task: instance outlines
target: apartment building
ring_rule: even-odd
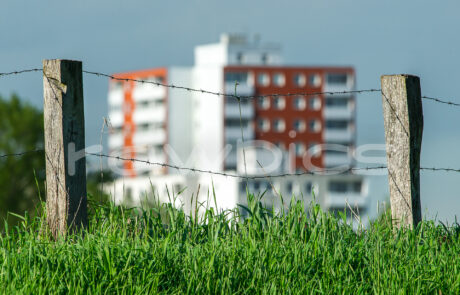
[[[251,174],[297,172],[324,168],[349,167],[354,165],[353,156],[356,139],[355,117],[356,99],[351,93],[334,94],[353,90],[355,86],[355,71],[350,67],[287,66],[282,64],[281,47],[271,44],[262,44],[259,40],[249,41],[245,36],[223,34],[219,43],[196,46],[195,51],[195,64],[191,67],[167,67],[114,74],[117,78],[126,80],[111,80],[108,93],[109,117],[113,128],[109,140],[109,148],[111,153],[130,158],[144,159],[153,162],[217,171],[232,171]],[[327,202],[327,191],[362,196],[359,200],[360,207],[365,207],[367,191],[364,178],[356,175],[325,176],[321,186],[325,193],[319,193],[327,207],[338,208],[345,206],[345,198],[340,202]],[[178,173],[177,169],[128,161],[124,162],[115,162],[111,164],[123,177],[118,182],[131,183],[137,187],[131,191],[138,192],[144,177],[159,179]],[[133,80],[185,86],[190,88],[249,97],[239,100],[233,97],[226,97],[132,81]],[[285,186],[288,194],[296,193],[311,194],[312,190],[294,190],[294,182],[279,180],[280,189]],[[264,152],[254,147],[254,143],[265,145],[276,152]],[[242,131],[245,139],[247,159],[243,159],[241,136]],[[261,181],[251,181],[251,188],[261,190]],[[279,155],[279,161],[273,165],[273,155]],[[241,195],[245,190],[237,189],[236,194]],[[188,175],[197,181],[202,179]],[[315,180],[306,183],[320,183]],[[229,199],[241,200],[235,196]]]

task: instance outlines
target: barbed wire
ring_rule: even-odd
[[[141,163],[149,165],[165,167],[172,168],[172,169],[188,171],[193,172],[210,174],[223,176],[235,178],[246,179],[278,178],[283,177],[293,176],[312,175],[316,175],[322,173],[343,173],[356,171],[361,170],[369,170],[386,169],[386,166],[362,167],[354,167],[343,169],[330,169],[312,170],[308,170],[303,172],[291,173],[283,173],[271,175],[252,176],[248,176],[231,173],[219,172],[197,168],[183,167],[176,165],[158,162],[154,162],[147,160],[133,158],[129,158],[98,153],[91,153],[87,152],[86,155],[93,156],[102,157],[110,159],[114,159],[122,161],[128,161]]]
[[[305,96],[324,95],[332,95],[357,94],[373,92],[381,92],[381,89],[374,88],[361,90],[339,91],[305,92],[285,93],[277,93],[254,95],[237,95],[230,93],[224,93],[220,92],[175,85],[173,84],[168,84],[152,81],[148,81],[140,79],[125,78],[121,78],[108,74],[99,72],[83,70],[83,73],[99,76],[121,81],[131,81],[140,83],[151,84],[162,87],[176,89],[180,89],[188,91],[226,97],[230,97],[242,99],[251,99],[275,96],[292,96],[301,95]],[[43,68],[34,68],[30,69],[18,70],[10,72],[0,72],[0,77],[4,76],[15,75],[32,72],[42,72]],[[422,99],[430,100],[439,103],[457,107],[460,107],[460,103],[455,102],[434,97],[422,96]]]
[[[150,165],[172,168],[173,169],[201,173],[211,174],[229,177],[245,179],[247,176],[223,172],[219,172],[196,168],[184,167],[158,162],[152,162],[152,161],[134,158],[128,158],[104,154],[86,152],[85,154],[90,156],[105,157],[103,158],[115,159],[121,161],[126,161],[137,162]],[[358,171],[378,170],[387,169],[387,165],[379,165],[381,166],[361,167],[354,167],[343,169],[327,169],[311,170],[303,172],[289,173],[283,173],[271,175],[248,176],[249,179],[276,178],[293,176],[314,175],[325,173],[344,173]],[[420,170],[437,172],[439,171],[460,173],[460,168],[432,167],[420,167]],[[33,153],[37,153],[44,152],[44,148],[16,153],[4,154],[0,155],[0,158],[14,157],[18,157]]]
[[[0,155],[0,158],[14,157],[18,157],[23,156],[27,154],[42,152],[44,152],[44,149],[37,149],[35,150],[25,151],[23,152],[7,154]]]
[[[443,100],[442,100],[438,98],[430,97],[426,96],[422,96],[423,99],[432,100],[432,101],[453,106],[455,106],[460,107],[460,103],[456,103],[451,101]]]
[[[159,82],[143,80],[142,79],[124,78],[117,77],[114,75],[98,72],[84,70],[83,73],[99,76],[106,77],[114,80],[123,81],[130,81],[140,83],[148,84],[152,84],[157,86],[175,89],[180,89],[188,91],[219,96],[236,98],[239,99],[252,99],[268,97],[273,96],[298,96],[331,95],[359,94],[365,93],[376,92],[381,92],[382,90],[378,88],[374,88],[359,90],[337,91],[304,92],[295,92],[262,94],[258,95],[238,95],[230,93],[225,93],[214,91],[199,89],[171,84],[167,84]],[[422,96],[423,99],[431,100],[440,103],[460,107],[460,103],[456,103],[451,101],[426,96]]]
[[[3,76],[15,75],[24,73],[33,72],[43,71],[43,69],[41,68],[32,68],[34,69],[16,70],[18,71],[6,72],[0,72],[0,77]]]
[[[159,82],[143,80],[142,79],[124,78],[117,77],[114,75],[99,72],[89,71],[82,71],[85,73],[98,76],[106,77],[114,80],[123,81],[129,81],[148,84],[175,89],[180,89],[188,91],[226,97],[230,97],[240,99],[252,99],[268,97],[273,96],[300,96],[331,95],[359,94],[374,92],[382,92],[382,90],[378,88],[373,88],[360,90],[338,91],[331,91],[309,92],[297,92],[277,93],[254,95],[238,95],[230,93],[225,93],[219,92],[174,85],[175,84],[167,84]],[[460,103],[457,103],[450,101],[432,97],[422,96],[423,99],[431,100],[440,103],[460,107]]]
[[[187,91],[225,97],[230,97],[240,99],[252,99],[273,96],[291,96],[302,95],[306,96],[321,95],[329,95],[352,94],[357,94],[371,92],[380,92],[380,89],[367,89],[361,90],[339,91],[309,92],[281,93],[277,93],[254,95],[237,95],[233,93],[226,93],[182,86],[177,85],[145,80],[139,79],[128,78],[124,78],[116,77],[116,75],[112,75],[104,73],[83,70],[84,73],[108,78],[119,81],[123,81],[128,82],[128,81],[146,84],[150,84],[162,87],[185,90]]]
[[[151,165],[172,168],[178,170],[182,170],[194,172],[212,174],[236,178],[246,179],[246,176],[242,175],[214,171],[194,168],[184,167],[168,164],[166,163],[154,162],[147,160],[132,158],[128,158],[117,156],[103,154],[97,153],[88,153],[87,151],[86,155],[102,157],[114,159],[122,161],[126,161],[137,162],[146,164]],[[379,165],[381,166],[361,167],[354,167],[343,169],[330,169],[312,170],[303,172],[291,173],[282,173],[273,175],[253,176],[248,176],[249,179],[253,179],[285,177],[292,176],[315,175],[322,173],[340,172],[341,173],[360,171],[374,170],[387,169],[387,165]],[[455,172],[460,173],[460,169],[453,168],[435,167],[420,167],[420,170],[430,171],[434,171]]]
[[[420,170],[431,171],[437,171],[452,172],[456,172],[460,173],[460,169],[452,168],[445,168],[429,167],[421,167]]]
[[[371,89],[331,92],[333,91],[315,92],[278,93],[255,95],[238,95],[230,93],[225,93],[169,84],[139,79],[121,78],[112,75],[99,72],[88,71],[84,70],[83,73],[105,77],[115,80],[124,81],[130,81],[148,84],[152,84],[157,86],[183,90],[225,97],[231,97],[239,99],[252,99],[262,97],[276,96],[313,95],[329,95],[352,94],[356,94],[372,92],[380,92],[385,96],[380,89]],[[173,168],[179,170],[188,170],[194,172],[200,172],[233,177],[244,178],[244,176],[239,175],[200,169],[183,167],[161,163],[150,162],[146,160],[126,158],[106,155],[86,153],[89,155],[94,155],[121,160],[128,161],[142,162],[146,164],[156,165]],[[352,168],[339,170],[335,169],[324,169],[316,171],[309,171],[298,173],[285,173],[276,175],[264,176],[256,176],[248,177],[253,179],[271,177],[297,176],[309,174],[336,172],[350,172],[360,170],[366,170],[383,169],[387,166],[370,167]],[[20,70],[9,72],[0,72],[0,77],[4,76],[15,75],[26,73],[43,71],[42,67],[29,69]],[[422,99],[430,100],[435,102],[453,106],[460,107],[460,103],[458,103],[433,97],[422,96]],[[13,157],[17,157],[32,153],[43,152],[43,149],[39,149],[17,153],[0,155],[0,158]],[[421,167],[420,170],[454,172],[460,172],[460,169],[451,168]]]

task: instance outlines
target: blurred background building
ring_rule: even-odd
[[[223,34],[219,43],[196,46],[195,51],[195,65],[191,67],[167,67],[114,74],[117,78],[126,80],[111,80],[108,93],[109,113],[112,129],[109,139],[110,154],[170,165],[237,174],[240,178],[179,172],[176,168],[126,161],[121,164],[115,160],[108,163],[121,174],[112,187],[111,192],[116,202],[128,201],[138,203],[153,190],[161,200],[168,201],[171,196],[182,192],[177,200],[186,205],[192,193],[198,194],[200,200],[206,200],[214,189],[219,208],[233,208],[246,202],[246,172],[250,177],[268,174],[299,173],[326,168],[347,169],[354,166],[356,101],[352,93],[328,94],[326,92],[347,92],[355,89],[355,73],[352,67],[283,66],[280,45],[264,44],[257,38],[250,40],[244,35]],[[292,195],[310,202],[313,194],[324,209],[341,210],[349,205],[365,213],[367,204],[367,182],[359,175],[332,173],[335,175],[308,175],[261,179],[249,179],[248,188],[251,193],[266,193],[267,204],[272,204],[281,195],[289,200]],[[164,87],[141,81],[161,83],[241,96],[241,101],[231,96],[224,97],[211,94]],[[245,141],[243,146],[241,132],[243,132]]]

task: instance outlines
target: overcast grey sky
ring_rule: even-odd
[[[422,95],[435,96],[460,102],[458,87],[460,60],[458,56],[460,52],[460,1],[449,0],[437,1],[419,0],[415,1],[329,0],[306,1],[236,0],[131,1],[103,0],[57,1],[5,0],[0,5],[0,72],[4,72],[41,66],[41,60],[47,58],[81,59],[85,69],[109,73],[150,67],[176,65],[191,65],[193,61],[193,47],[199,44],[217,42],[220,32],[260,33],[262,40],[282,43],[285,61],[289,64],[318,65],[353,65],[357,72],[358,89],[380,88],[380,74],[408,73],[421,76]],[[422,151],[422,166],[455,167],[460,168],[460,141],[458,129],[460,122],[460,109],[424,101],[425,126]],[[452,222],[455,214],[460,215],[459,174],[422,172],[422,205],[428,216]],[[107,80],[91,76],[84,76],[84,85],[87,145],[98,143],[103,116],[107,115]],[[378,93],[358,95],[358,143],[384,143],[381,99]],[[40,72],[0,78],[0,95],[7,96],[14,92],[37,106],[42,106],[42,82]],[[384,199],[387,193],[385,176],[373,180],[371,193],[375,199]]]

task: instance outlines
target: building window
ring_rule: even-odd
[[[306,108],[306,104],[305,99],[303,96],[296,96],[293,101],[293,105],[295,110],[304,110]]]
[[[262,96],[264,97],[258,97],[257,100],[257,104],[259,109],[265,110],[269,109],[270,105],[270,98],[268,97]]]
[[[273,122],[273,129],[277,132],[284,132],[285,128],[285,121],[281,119],[275,119]]]
[[[293,185],[291,181],[287,181],[286,184],[286,191],[288,195],[291,195],[293,191]]]
[[[275,73],[273,76],[273,82],[275,86],[279,87],[283,87],[285,84],[285,78],[284,74],[280,73]]]
[[[236,54],[236,57],[237,63],[241,64],[243,61],[243,53],[239,52]]]
[[[261,57],[261,60],[262,64],[267,64],[268,60],[268,55],[265,53],[263,53]]]
[[[162,107],[164,104],[163,100],[153,100],[155,101],[149,100],[146,100],[142,101],[138,101],[136,102],[136,106],[140,108],[155,108]]]
[[[321,102],[320,98],[315,96],[316,97],[310,97],[309,100],[309,108],[312,110],[319,110],[321,107]]]
[[[226,73],[225,74],[225,82],[234,84],[236,82],[243,84],[244,84],[248,83],[248,79],[249,73],[247,72],[228,72]]]
[[[326,98],[326,106],[329,107],[345,108],[349,106],[348,105],[349,99],[345,98],[333,97],[328,97],[330,98]]]
[[[311,196],[313,191],[313,186],[311,182],[306,182],[305,185],[305,191],[306,195]]]
[[[239,188],[240,192],[246,192],[246,183],[244,181],[240,181],[242,182],[239,182]]]
[[[321,78],[319,74],[311,74],[309,77],[309,85],[313,87],[319,87],[321,83]]]
[[[254,192],[258,192],[260,189],[260,182],[256,180],[257,181],[253,181],[252,186]]]
[[[283,110],[285,107],[286,102],[285,101],[285,97],[281,96],[275,96],[273,99],[273,107],[278,110]]]
[[[262,119],[258,119],[257,124],[259,130],[265,132],[267,132],[270,128],[270,122],[266,119],[260,118]]]
[[[348,152],[343,150],[326,149],[324,153],[328,156],[340,156],[344,157],[348,156]],[[344,145],[346,145],[345,143]]]
[[[362,187],[362,182],[358,181],[354,182],[353,181],[353,185],[352,188],[354,193],[361,193]]]
[[[321,124],[319,120],[315,119],[309,121],[309,129],[311,132],[315,132],[315,133],[320,131],[321,129]]]
[[[331,181],[329,184],[329,191],[335,193],[346,193],[347,191],[347,184],[346,182],[338,181]]]
[[[315,142],[310,142],[312,143],[309,143],[308,153],[314,158],[317,158],[321,156],[321,146]]]
[[[153,129],[153,126],[148,123],[143,123],[145,124],[139,124],[136,126],[136,130],[140,132],[144,132],[149,131]]]
[[[145,77],[143,78],[138,78],[134,85],[135,85],[135,88],[140,89],[147,89],[155,86],[152,84],[158,84],[162,83],[162,79],[159,77]]]
[[[303,156],[303,155],[305,151],[305,145],[302,143],[298,142],[296,143],[295,144],[295,154],[298,156]]]
[[[123,86],[122,82],[118,81],[114,82],[112,82],[111,81],[110,86],[111,89],[109,89],[115,91],[118,90],[122,90]]]
[[[262,180],[261,182],[261,186],[263,190],[264,191],[269,190],[271,187],[271,185],[269,181],[266,181]]]
[[[162,156],[164,153],[164,149],[163,145],[155,145],[152,147],[152,151],[154,155],[158,156]]]
[[[268,74],[266,73],[259,73],[257,76],[257,81],[259,85],[264,86],[268,86],[270,82],[270,79]]]
[[[184,186],[180,185],[182,184],[177,183],[175,184],[174,184],[173,188],[173,192],[178,195],[183,192],[184,188]]]
[[[123,132],[122,131],[122,126],[118,126],[116,127],[112,127],[110,130],[111,134],[115,134]]]
[[[249,107],[253,105],[253,101],[252,101],[248,99],[244,99],[239,101],[235,97],[231,97],[227,96],[225,98],[225,104],[228,105],[240,105],[243,107]],[[198,107],[199,107],[199,104],[195,105]]]
[[[242,123],[241,123],[239,118],[229,119],[231,118],[226,118],[225,121],[225,127],[235,127],[240,128],[240,127],[243,123],[243,127],[247,126],[246,125],[244,119]]]
[[[304,132],[306,128],[306,125],[304,120],[296,119],[298,120],[294,120],[293,127],[296,132]]]
[[[348,128],[348,124],[349,124],[347,120],[327,120],[326,123],[326,128],[328,129],[341,130],[345,130]]]
[[[148,81],[153,82],[159,83],[163,83],[165,82],[164,77],[158,76],[156,77],[152,77],[148,79]]]
[[[300,87],[304,87],[306,84],[306,79],[305,75],[299,73],[294,75],[293,81],[295,85],[295,86]]]
[[[327,83],[329,84],[342,85],[347,84],[347,74],[345,73],[332,73],[327,75]]]

